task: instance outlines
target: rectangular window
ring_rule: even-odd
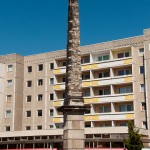
[[[141,102],[141,110],[144,111],[146,110],[146,103],[145,102]]]
[[[32,98],[31,94],[30,96],[29,94],[26,98],[27,103],[28,102],[31,102]]]
[[[133,111],[132,106],[133,105],[127,105],[129,104],[125,105],[120,105],[119,107],[119,111],[122,112]]]
[[[54,63],[50,63],[50,70],[53,70],[54,68]]]
[[[118,58],[120,58],[129,57],[130,55],[130,53],[129,52],[126,52],[122,53],[118,53]]]
[[[11,102],[12,100],[12,95],[7,95],[6,98],[6,102]]]
[[[10,126],[5,126],[5,131],[10,131]]]
[[[27,81],[27,87],[31,87],[32,85],[32,81]]]
[[[62,97],[63,97],[64,100],[66,94],[64,92]]]
[[[28,73],[31,73],[32,71],[32,66],[28,66],[27,69]]]
[[[38,86],[42,86],[43,84],[43,79],[38,79]]]
[[[140,48],[139,51],[140,54],[143,54],[144,52],[144,48]]]
[[[51,129],[55,127],[53,125],[49,125],[50,130]]]
[[[50,85],[53,85],[54,83],[54,78],[50,78]]]
[[[26,111],[26,117],[31,117],[31,111]]]
[[[31,130],[31,126],[26,126],[26,130]]]
[[[145,92],[145,84],[140,84],[140,92]]]
[[[111,112],[111,107],[109,106],[100,106],[99,109],[99,113],[107,113]]]
[[[38,100],[38,101],[42,101],[43,97],[43,94],[38,94],[38,98],[37,96]]]
[[[140,74],[144,74],[144,66],[140,66]]]
[[[86,75],[82,75],[82,80],[86,80],[90,79],[90,74],[84,74]]]
[[[104,56],[99,56],[98,58],[98,62],[99,61],[109,60],[109,58],[110,60],[109,55],[102,55]]]
[[[50,116],[54,116],[54,112],[53,109],[50,109]]]
[[[37,110],[37,116],[40,117],[42,116],[42,110]]]
[[[127,122],[122,122],[121,121],[120,126],[127,126]]]
[[[7,80],[7,86],[10,87],[13,85],[12,80]]]
[[[66,66],[66,62],[65,60],[62,64],[62,66]]]
[[[100,89],[99,91],[99,95],[110,95],[111,91],[110,93],[110,89]]]
[[[8,72],[12,72],[13,70],[13,65],[8,65],[7,68]]]
[[[89,97],[90,95],[90,91],[83,91],[83,97]]]
[[[38,71],[42,71],[43,69],[43,64],[39,64],[38,67]]]
[[[131,86],[126,86],[128,87],[120,87],[118,90],[119,94],[126,93],[132,93],[132,89]]]
[[[85,57],[81,59],[81,64],[90,63],[90,57]]]
[[[50,100],[54,100],[54,94],[52,92],[50,95]]]
[[[119,53],[118,56],[118,58],[123,58],[124,57],[124,53]]]
[[[42,126],[40,125],[38,125],[37,128],[37,130],[42,130]]]
[[[66,78],[64,78],[66,77],[62,78],[62,82],[66,82]]]
[[[99,74],[99,78],[103,78],[110,77],[110,73],[108,72],[100,72]]]
[[[147,129],[147,123],[148,122],[144,121],[142,123],[142,128]]]
[[[11,116],[11,110],[7,110],[5,113],[5,118],[10,118]]]

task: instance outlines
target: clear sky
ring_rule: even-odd
[[[66,48],[67,18],[67,14],[68,0],[0,0],[0,55],[12,53],[17,53],[23,55],[28,55],[46,52],[51,51],[58,50]],[[113,40],[135,36],[143,34],[143,29],[150,28],[150,0],[79,0],[80,14],[81,40],[81,45],[86,45],[98,43]]]

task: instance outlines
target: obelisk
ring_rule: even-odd
[[[81,75],[81,63],[80,42],[80,32],[79,19],[78,0],[69,0],[68,11],[68,25],[67,54],[66,78],[66,91],[65,96],[64,105],[58,109],[58,110],[63,112],[64,116],[64,132],[63,139],[64,137],[63,148],[65,150],[84,150],[84,113],[85,109],[82,94],[81,80],[82,82]]]

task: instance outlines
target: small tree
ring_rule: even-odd
[[[127,149],[130,150],[140,150],[144,147],[142,142],[140,138],[141,138],[141,135],[139,134],[139,130],[135,129],[135,127],[131,121],[129,121],[128,124],[128,132],[129,136],[128,139],[124,139],[124,143]]]

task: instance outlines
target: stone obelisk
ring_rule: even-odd
[[[63,112],[64,116],[64,133],[63,138],[64,136],[63,149],[66,150],[84,150],[84,113],[85,109],[82,94],[81,80],[82,82],[81,75],[81,64],[80,43],[80,32],[79,19],[78,0],[69,0],[68,11],[68,26],[67,55],[66,77],[66,91],[65,96],[64,105],[58,109],[58,110]]]

